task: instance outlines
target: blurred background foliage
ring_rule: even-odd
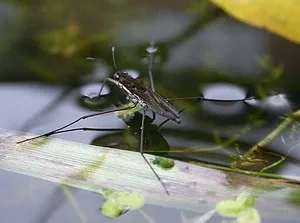
[[[160,60],[157,64],[157,78],[171,75],[181,83],[183,77],[182,72],[191,74],[191,79],[199,77],[197,82],[215,79],[222,80],[232,80],[241,77],[241,69],[226,69],[216,66],[219,59],[213,56],[195,41],[193,41],[194,47],[199,52],[191,52],[187,56],[180,46],[184,43],[196,38],[202,42],[200,33],[212,27],[218,28],[220,24],[229,27],[229,30],[219,30],[219,33],[213,33],[216,42],[223,38],[228,38],[228,33],[221,32],[230,32],[230,26],[239,29],[241,33],[245,28],[225,15],[223,11],[208,1],[155,1],[113,0],[91,1],[87,4],[75,1],[65,1],[5,0],[1,5],[1,20],[0,25],[2,32],[0,39],[0,80],[4,81],[37,80],[61,84],[73,84],[80,83],[82,77],[89,75],[93,69],[94,64],[85,59],[91,56],[99,58],[111,65],[110,47],[114,45],[118,48],[117,61],[120,67],[141,68],[140,60],[141,56],[145,56],[145,48],[150,41],[154,40],[158,46],[159,50]],[[265,48],[264,54],[268,54],[275,60],[275,64],[283,64],[285,70],[293,72],[299,68],[294,62],[288,61],[287,57],[291,56],[298,46],[271,34],[263,32]],[[231,5],[226,1],[215,1],[214,3],[233,14],[238,13],[247,15],[247,10],[255,8],[249,1],[232,1]],[[278,2],[267,5],[267,1],[260,1],[265,3],[265,11],[280,11],[280,4],[287,4]],[[170,57],[174,57],[174,53],[181,54],[179,67],[174,65]],[[252,85],[255,78],[243,75],[240,81]],[[194,62],[192,57],[194,53],[201,54],[205,63]],[[284,55],[276,53],[282,48],[287,50],[287,45],[289,50]],[[226,57],[220,47],[219,58]],[[252,20],[258,19],[258,13],[252,16]],[[251,17],[247,16],[247,22],[251,24]],[[261,73],[262,69],[255,69],[255,73]],[[255,55],[251,55],[254,61],[260,52]],[[261,4],[256,2],[257,8],[261,9]],[[264,16],[260,20],[266,19],[265,25],[269,21]],[[264,11],[260,10],[261,15],[265,15]],[[285,84],[294,85],[294,83],[286,82]],[[190,63],[193,63],[192,69],[192,73]],[[248,44],[253,45],[252,41]],[[207,44],[211,46],[211,42]]]
[[[126,23],[146,15],[153,15],[164,10],[181,10],[194,3],[177,1],[171,4],[163,4],[159,1],[119,1],[91,1],[88,5],[81,2],[67,1],[18,1],[14,0],[2,2],[4,14],[1,26],[5,34],[0,43],[2,57],[1,70],[1,80],[18,80],[37,79],[57,83],[72,84],[78,82],[81,76],[87,75],[92,69],[93,64],[85,58],[92,55],[105,60],[111,61],[110,49],[112,44],[119,45],[118,42],[122,41],[123,35],[119,31]],[[125,31],[130,32],[136,32],[133,28]]]

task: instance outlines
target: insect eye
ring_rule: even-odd
[[[115,72],[114,77],[117,81],[120,77],[121,76],[117,73],[116,74]]]

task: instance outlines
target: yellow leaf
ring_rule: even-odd
[[[300,43],[300,0],[209,0],[224,10],[229,14],[237,19],[252,25],[260,28],[264,28],[285,38],[296,43]]]

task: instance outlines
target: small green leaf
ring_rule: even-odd
[[[236,202],[240,205],[245,207],[243,208],[253,208],[255,205],[255,198],[251,193],[246,191],[247,192],[243,192],[237,197]]]
[[[244,210],[244,206],[241,206],[240,204],[233,200],[221,200],[223,201],[219,201],[216,206],[216,209],[219,214],[224,217],[236,217],[240,215]]]
[[[155,157],[155,159],[151,162],[155,165],[159,165],[159,164],[163,158],[159,157]]]
[[[152,163],[159,166],[160,168],[164,169],[168,169],[172,168],[175,164],[174,160],[170,159],[168,159],[160,157],[155,157],[155,158]]]
[[[141,208],[144,205],[145,201],[143,196],[135,193],[121,192],[118,193],[118,199],[117,197],[118,202],[122,207],[133,210]]]
[[[117,203],[111,200],[109,200],[105,202],[104,203],[101,209],[102,214],[106,216],[114,218],[119,217],[122,213],[123,210],[122,209]]]
[[[167,159],[163,159],[160,163],[159,166],[164,169],[169,169],[173,167],[175,165],[174,160]]]
[[[254,208],[250,208],[248,209],[241,214],[238,218],[238,223],[260,223],[261,221],[261,219],[258,211]]]
[[[104,190],[104,191],[103,195],[106,200],[103,205],[101,209],[103,214],[109,217],[111,217],[116,218],[130,210],[133,210],[141,208],[144,205],[145,201],[143,196],[135,193],[123,192],[116,192],[112,190],[108,189]]]

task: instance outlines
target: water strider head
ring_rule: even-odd
[[[181,119],[179,118],[177,118],[174,120],[177,124],[181,124]]]
[[[136,104],[137,103],[141,104],[143,107],[153,111],[154,112],[179,124],[181,123],[179,112],[162,96],[155,92],[154,88],[150,88],[146,86],[143,80],[138,78],[134,78],[124,71],[118,71],[116,64],[115,59],[115,49],[113,46],[112,51],[113,63],[116,70],[117,70],[114,74],[112,79],[107,79],[111,82],[115,84],[127,94],[127,99]]]
[[[127,72],[121,71],[117,71],[116,74],[115,72],[113,76],[115,80],[119,80],[123,78],[128,78],[128,76],[130,76]]]

